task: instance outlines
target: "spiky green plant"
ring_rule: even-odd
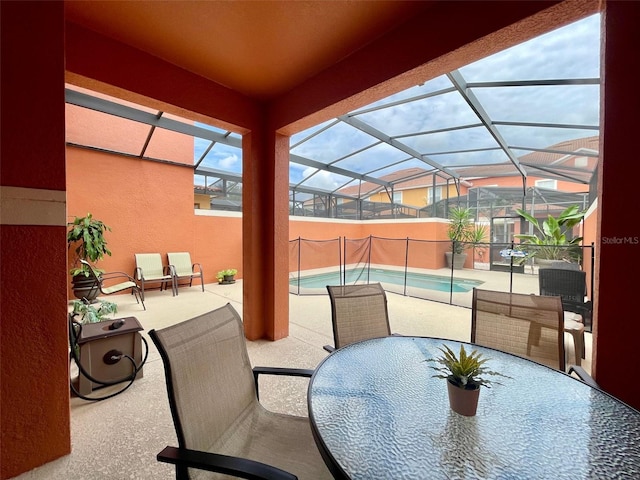
[[[472,243],[481,243],[485,238],[487,234],[487,230],[485,225],[475,225],[473,218],[473,211],[471,208],[459,207],[452,207],[449,211],[449,224],[447,234],[453,245],[453,249],[454,253],[459,254],[463,253],[465,249],[473,246]]]
[[[438,349],[444,354],[441,357],[426,359],[425,362],[434,362],[443,366],[429,366],[440,373],[432,376],[438,378],[446,379],[458,387],[468,390],[474,390],[479,388],[483,385],[489,388],[492,383],[501,384],[498,382],[492,382],[482,377],[486,375],[491,376],[499,376],[505,378],[511,378],[502,374],[490,370],[484,366],[488,359],[484,358],[482,354],[475,349],[468,355],[462,343],[458,357],[446,344]]]

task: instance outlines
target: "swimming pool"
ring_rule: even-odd
[[[406,272],[406,286],[445,292],[463,293],[469,291],[485,282],[470,279],[458,278],[452,279],[448,276],[436,275]],[[328,285],[340,285],[341,277],[339,272],[330,272],[299,277],[299,284],[301,288],[324,288]],[[372,268],[369,272],[369,282],[377,282],[404,285],[405,281],[405,271]],[[358,280],[366,282],[367,278],[367,271],[360,269],[351,269],[346,271],[346,284],[352,284]],[[298,286],[298,279],[290,279],[290,286]]]

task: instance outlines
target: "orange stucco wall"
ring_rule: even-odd
[[[112,256],[107,256],[96,265],[107,271],[123,271],[132,275],[135,268],[134,253],[159,252],[166,262],[166,253],[172,251],[189,251],[193,262],[202,263],[205,283],[214,282],[217,271],[228,268],[238,268],[238,277],[242,278],[242,264],[241,219],[240,215],[226,216],[201,216],[194,213],[193,172],[191,168],[139,160],[111,154],[67,147],[68,220],[72,221],[74,216],[83,216],[90,212],[96,218],[101,220],[112,229],[106,236]],[[74,259],[72,252],[69,257],[69,269]],[[69,282],[69,296],[73,298]],[[185,152],[192,152],[190,146]]]
[[[3,214],[0,218],[1,259],[0,264],[0,386],[0,479],[12,477],[70,452],[69,380],[66,305],[66,259],[64,213],[65,168],[64,159],[64,113],[63,2],[0,2],[1,62],[2,79],[0,98],[2,137],[0,147]],[[9,212],[4,210],[7,190],[18,192]]]
[[[435,269],[444,267],[446,264],[444,252],[450,251],[450,243],[447,236],[447,221],[442,219],[430,219],[403,221],[368,221],[348,222],[340,220],[307,220],[297,217],[290,217],[290,227],[291,239],[300,238],[314,240],[326,240],[341,237],[352,241],[347,249],[346,263],[355,263],[363,260],[356,250],[356,240],[361,239],[367,244],[369,236],[376,237],[371,258],[372,264],[405,265],[405,238],[431,241],[428,243],[412,242],[410,246],[410,266],[414,267]],[[301,270],[326,266],[321,259],[315,263],[305,254]],[[326,248],[318,246],[328,256],[333,255],[332,246]],[[470,255],[464,265],[468,268],[472,267],[473,260]]]

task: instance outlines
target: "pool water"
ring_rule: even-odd
[[[485,282],[461,278],[454,278],[452,282],[450,276],[445,276],[406,272],[406,286],[445,292],[463,293],[469,291]],[[338,285],[342,282],[340,272],[325,273],[299,277],[299,284],[301,288],[324,288],[328,285]],[[369,282],[377,282],[404,285],[405,281],[405,272],[396,270],[376,269],[369,270]],[[346,284],[352,284],[358,281],[367,281],[367,271],[360,269],[346,270]],[[298,286],[298,279],[290,279],[290,285]]]

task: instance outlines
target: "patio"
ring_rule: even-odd
[[[145,328],[144,334],[150,345],[149,356],[143,370],[144,376],[138,380],[123,394],[95,404],[74,397],[71,401],[72,454],[15,477],[19,480],[60,478],[95,479],[149,479],[174,478],[174,467],[156,462],[155,455],[166,445],[177,444],[167,400],[162,363],[158,353],[148,336],[148,330],[161,328],[221,306],[229,302],[242,314],[242,280],[232,285],[206,284],[204,294],[199,285],[189,288],[180,288],[178,297],[172,297],[169,292],[150,291],[145,296],[146,312],[128,295],[112,297],[119,305],[118,317],[135,316]],[[328,354],[321,347],[332,342],[331,316],[328,295],[304,296],[290,295],[290,336],[277,342],[263,341],[247,342],[252,365],[281,366],[313,368]],[[388,293],[388,305],[392,332],[401,334],[470,340],[470,309]],[[261,398],[266,408],[296,414],[306,415],[306,379],[261,378]],[[587,334],[587,357],[583,364],[589,372],[591,364],[591,334]],[[569,339],[567,345],[569,359],[573,359],[573,347]]]

